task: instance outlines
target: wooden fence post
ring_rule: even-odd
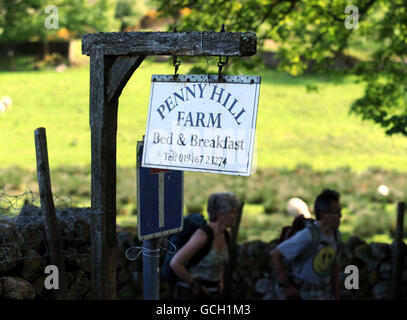
[[[392,280],[392,300],[396,300],[399,299],[400,293],[400,284],[402,268],[403,258],[403,229],[405,206],[405,202],[399,202],[397,208],[397,221],[396,232],[395,245],[393,249],[393,257]]]
[[[45,128],[39,128],[35,130],[35,144],[36,150],[37,172],[38,181],[41,204],[41,209],[45,217],[45,223],[46,235],[48,244],[50,260],[52,264],[58,267],[59,275],[59,288],[56,294],[56,298],[59,300],[66,299],[67,291],[65,268],[62,250],[62,245],[60,239],[58,226],[55,209],[52,192],[51,185],[48,157],[46,134]]]

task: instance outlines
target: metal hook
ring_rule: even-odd
[[[178,77],[178,74],[177,74],[179,66],[180,66],[181,63],[182,62],[177,59],[177,55],[174,55],[173,58],[173,65],[175,68],[174,77],[175,81]],[[172,32],[176,33],[177,31],[176,27],[174,27],[174,31]]]
[[[226,56],[226,61],[222,61],[222,56],[219,56],[219,61],[217,65],[218,67],[218,81],[224,81],[223,77],[222,76],[222,72],[223,66],[227,64],[228,62],[228,56]],[[220,33],[221,32],[225,32],[225,28],[223,23],[221,29]]]

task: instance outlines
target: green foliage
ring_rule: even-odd
[[[73,37],[79,37],[84,33],[98,32],[103,31],[107,32],[116,27],[117,22],[114,19],[114,0],[98,0],[94,1],[82,0],[57,0],[50,2],[46,0],[32,0],[16,1],[0,0],[0,41],[9,42],[19,42],[33,40],[33,39],[43,41],[49,37],[55,35],[59,30],[47,29],[44,24],[46,19],[55,11],[45,12],[46,7],[53,4],[58,10],[58,27],[68,29]]]
[[[47,33],[45,26],[44,28],[45,12],[43,18],[41,15],[45,8],[45,1],[41,0],[14,1],[0,0],[0,39],[3,41],[23,41],[35,36],[37,37],[44,38]]]
[[[394,223],[395,216],[389,214],[385,212],[375,211],[370,208],[366,208],[359,211],[355,220],[353,232],[359,236],[363,238],[367,238],[372,236],[376,234],[381,234],[390,233],[392,230],[392,223]]]
[[[53,53],[48,55],[47,55],[41,60],[37,61],[34,65],[34,69],[37,70],[45,69],[48,67],[55,67],[62,64],[62,63],[67,64],[69,64],[68,63],[67,59],[62,56],[61,54],[57,53]]]
[[[73,32],[74,37],[77,38],[86,33],[101,32],[110,32],[113,30],[117,30],[118,24],[114,17],[116,0],[98,0],[94,1],[80,0],[58,0],[53,4],[58,7],[60,16],[60,27],[65,27],[71,32]]]
[[[313,70],[324,70],[336,75],[351,73],[358,75],[358,80],[367,82],[363,97],[354,101],[350,111],[383,126],[387,134],[391,135],[397,133],[407,136],[407,98],[405,90],[407,84],[406,71],[407,45],[406,47],[407,31],[406,25],[407,11],[404,0],[365,0],[354,3],[358,10],[358,29],[347,29],[344,24],[347,19],[354,24],[356,11],[351,10],[352,16],[345,12],[345,8],[353,3],[341,0],[275,1],[253,0],[234,1],[208,0],[187,1],[181,0],[154,0],[163,15],[173,17],[178,30],[214,30],[219,31],[222,24],[226,25],[226,31],[252,31],[257,34],[260,53],[264,48],[264,40],[273,40],[276,44],[280,68],[294,75],[298,75],[308,68],[311,61]],[[362,48],[366,62],[358,64],[357,68],[336,70],[335,60],[348,52],[357,52],[354,47]],[[182,8],[191,8],[191,14],[179,15]],[[250,61],[259,66],[259,55]],[[367,57],[363,44],[370,43]],[[245,67],[251,67],[247,63],[244,59]],[[316,87],[309,87],[312,91]]]
[[[145,0],[144,1],[122,0],[118,0],[116,4],[115,11],[115,17],[120,23],[120,31],[125,31],[127,27],[132,27],[136,26],[141,17],[147,12],[148,8]]]
[[[380,124],[385,129],[387,134],[391,135],[397,133],[407,136],[407,96],[406,92],[407,82],[405,75],[407,71],[407,66],[405,62],[407,55],[406,45],[407,37],[407,30],[406,26],[407,12],[404,1],[379,1],[375,7],[378,12],[363,28],[361,31],[365,36],[378,42],[382,45],[373,52],[371,60],[360,64],[356,71],[362,80],[366,82],[366,88],[364,96],[356,101],[352,106],[351,111],[362,115],[364,119],[368,119]]]

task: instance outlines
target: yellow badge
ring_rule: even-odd
[[[313,263],[313,267],[315,271],[319,276],[324,277],[330,275],[332,262],[333,262],[336,254],[336,252],[334,248],[330,246],[325,246],[318,252],[314,258]]]

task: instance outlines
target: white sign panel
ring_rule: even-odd
[[[223,76],[224,82],[216,82],[218,76],[196,75],[180,75],[175,80],[173,75],[153,75],[142,162],[143,167],[190,171],[196,171],[248,176],[250,175],[255,139],[257,112],[259,96],[260,76]]]

